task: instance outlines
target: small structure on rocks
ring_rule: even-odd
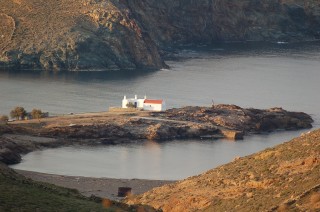
[[[134,98],[126,98],[126,96],[125,95],[122,101],[122,108],[134,108],[141,109],[149,111],[165,111],[166,109],[166,105],[164,100],[160,99],[147,99],[146,95],[145,97],[139,100],[136,94]]]
[[[118,197],[126,197],[131,195],[132,189],[131,187],[119,187],[118,190]]]

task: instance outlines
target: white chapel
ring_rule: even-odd
[[[146,95],[145,97],[139,100],[136,94],[134,98],[127,98],[125,95],[122,101],[122,108],[125,108],[132,107],[149,111],[165,111],[166,109],[166,105],[164,100],[160,99],[147,99]]]

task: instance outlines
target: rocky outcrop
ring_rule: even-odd
[[[0,137],[0,162],[7,164],[15,164],[20,162],[21,161],[21,157],[20,154],[27,152],[27,149],[23,146],[19,145],[13,141],[3,138]]]
[[[131,204],[147,204],[164,211],[254,211],[319,211],[320,207],[320,130],[306,133],[291,141],[249,156],[234,159],[234,162],[215,168],[204,173],[178,182],[160,187],[140,195],[127,198],[125,202]]]
[[[251,0],[243,1],[211,0],[201,1],[179,0],[64,0],[57,2],[38,0],[26,1],[22,0],[0,1],[0,64],[1,68],[60,70],[108,70],[131,69],[158,69],[165,66],[163,56],[169,50],[180,44],[210,44],[215,41],[293,41],[314,40],[320,38],[320,6],[317,0],[306,1],[294,0]]]
[[[64,0],[57,2],[50,2],[42,0],[34,0],[30,1],[0,1],[0,21],[1,25],[0,38],[0,64],[5,68],[11,67],[23,69],[68,70],[72,71],[81,70],[105,70],[136,69],[140,68],[149,69],[154,69],[164,67],[164,64],[158,52],[157,46],[147,33],[143,33],[136,21],[130,17],[130,12],[126,6],[115,1],[73,0]]]
[[[176,109],[170,109],[160,116],[175,120],[184,121],[192,120],[193,122],[204,123],[209,123],[228,129],[240,131],[246,133],[251,133],[270,132],[276,130],[293,130],[306,128],[310,128],[313,121],[309,115],[299,112],[290,112],[280,108],[273,108],[265,110],[262,110],[250,108],[244,108],[234,105],[219,104],[212,107],[187,107]]]
[[[200,138],[201,135],[213,135],[219,133],[219,131],[215,125],[209,124],[201,124],[189,122],[179,122],[166,120],[162,120],[138,118],[134,118],[132,119],[120,124],[116,123],[106,123],[95,125],[76,125],[68,127],[60,127],[44,128],[38,131],[36,131],[36,134],[47,137],[61,138],[66,139],[78,139],[78,141],[87,139],[96,141],[92,141],[97,143],[101,142],[105,144],[111,144],[127,142],[144,139],[157,140],[162,141],[174,139],[189,138]],[[34,134],[35,132],[25,130],[24,133]]]
[[[46,123],[45,119],[40,123],[27,123],[30,121],[23,121],[19,124],[11,123],[0,128],[0,133],[6,133],[5,137],[0,137],[0,161],[10,164],[20,162],[20,154],[43,148],[52,148],[65,145],[81,144],[86,145],[95,145],[100,144],[111,145],[123,143],[139,142],[146,139],[160,141],[165,141],[175,139],[212,139],[225,138],[237,140],[242,139],[245,134],[255,133],[270,132],[276,130],[294,130],[306,128],[310,128],[313,121],[309,115],[299,112],[289,112],[280,108],[273,108],[265,110],[251,109],[247,109],[234,105],[225,105],[221,104],[213,107],[187,107],[175,109],[170,109],[165,112],[143,112],[139,115],[130,113],[115,116],[111,113],[109,118],[101,119],[92,122],[92,120],[98,119],[97,113],[90,116],[55,117],[47,119],[48,124],[52,118],[58,123],[63,122],[68,123],[77,121],[79,124],[51,126]]]
[[[74,117],[80,123],[67,126],[58,126],[46,127],[45,123],[40,128],[29,128],[28,125],[12,125],[17,133],[33,135],[58,139],[58,141],[41,143],[42,146],[54,144],[61,140],[75,139],[79,142],[82,140],[90,140],[95,143],[116,143],[120,140],[121,142],[144,139],[157,140],[166,140],[186,138],[224,138],[241,139],[244,134],[270,132],[277,130],[293,130],[311,128],[312,118],[307,114],[300,112],[290,112],[280,108],[273,108],[265,110],[254,109],[250,108],[246,109],[235,105],[226,105],[222,104],[211,107],[193,107],[191,106],[182,108],[170,109],[165,112],[160,112],[143,113],[148,116],[141,115],[129,118],[125,115],[120,115],[111,122],[107,119],[94,123],[86,123],[86,121],[81,122],[81,119]],[[87,121],[89,117],[84,117]]]

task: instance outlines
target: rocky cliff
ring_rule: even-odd
[[[320,211],[320,203],[320,130],[307,133],[291,141],[255,154],[242,158],[238,158],[233,162],[208,171],[200,175],[189,178],[176,183],[157,188],[136,197],[129,198],[124,202],[132,204],[142,203],[150,205],[156,208],[172,212],[177,211],[290,211]]]
[[[68,70],[109,70],[126,69],[149,68],[162,68],[164,64],[152,39],[145,33],[143,33],[136,20],[130,17],[130,11],[126,6],[115,1],[66,0],[53,1],[37,0],[27,1],[23,0],[0,1],[0,60],[3,66],[12,66],[16,68],[27,69]]]
[[[141,68],[146,69],[157,69],[165,66],[162,55],[169,49],[179,44],[209,44],[215,41],[242,41],[246,40],[259,41],[299,41],[320,39],[320,5],[318,0],[303,1],[299,0],[241,0],[204,0],[200,1],[188,0],[65,0],[54,1],[34,0],[10,0],[0,2],[0,64],[2,68],[31,69],[60,70],[112,70]]]

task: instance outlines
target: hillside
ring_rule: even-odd
[[[59,70],[63,69],[74,70],[89,70],[106,69],[110,70],[121,69],[150,68],[159,68],[163,67],[163,63],[159,55],[156,46],[148,38],[148,36],[143,36],[140,29],[135,21],[129,17],[129,10],[115,1],[66,0],[53,1],[37,0],[11,0],[0,2],[0,32],[0,36],[3,42],[0,42],[0,60],[3,64],[22,68]]]
[[[0,162],[0,211],[96,211],[139,211],[139,210],[151,212],[155,210],[147,206],[130,206],[113,201],[92,196],[91,198],[87,198],[81,195],[77,190],[60,187],[45,183],[35,182],[20,175]]]
[[[216,41],[302,41],[320,39],[320,5],[318,0],[305,1],[299,0],[241,0],[214,0],[201,1],[179,0],[82,0],[60,0],[56,1],[34,0],[9,0],[0,2],[0,69],[65,70],[109,70],[132,69],[158,69],[166,66],[162,60],[168,51],[173,51],[176,45],[195,44],[210,44]]]
[[[130,204],[135,203],[140,203],[147,204],[164,211],[193,211],[197,210],[206,211],[313,211],[320,211],[320,129],[301,136],[283,144],[249,156],[235,159],[234,162],[221,166],[200,175],[189,178],[176,183],[157,188],[138,196],[126,200],[125,202]]]

